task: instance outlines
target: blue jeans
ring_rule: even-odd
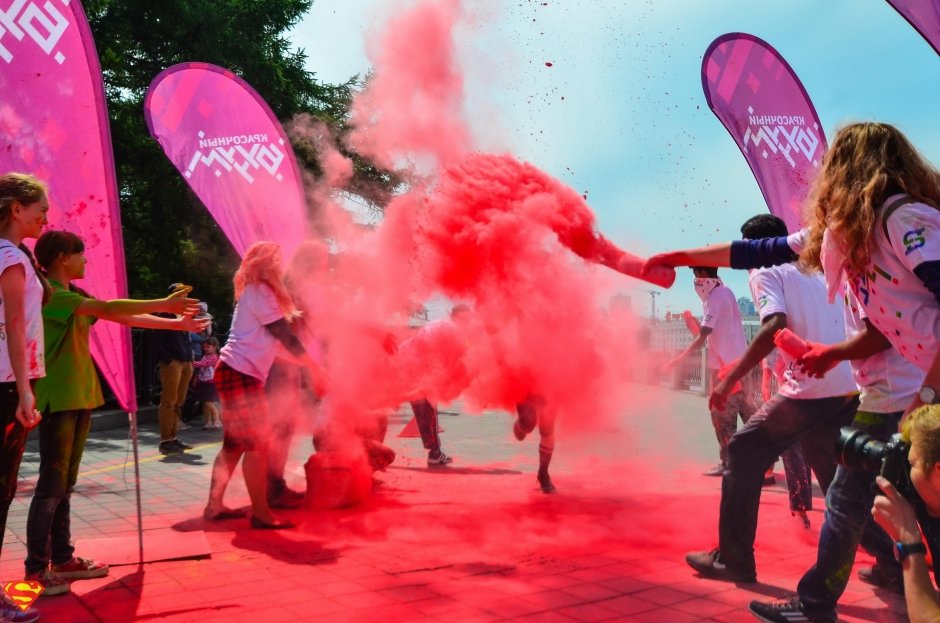
[[[91,410],[71,410],[44,414],[39,426],[40,458],[39,477],[30,507],[27,522],[27,556],[25,563],[27,573],[33,573],[44,569],[50,564],[64,564],[72,559],[74,552],[70,530],[70,497],[76,483],[83,452],[90,428]]]
[[[755,567],[753,546],[756,534],[760,497],[764,473],[781,454],[795,443],[800,442],[806,460],[812,468],[823,491],[827,490],[836,470],[835,445],[841,427],[850,424],[858,405],[857,395],[815,399],[791,399],[778,394],[765,403],[730,440],[728,450],[729,463],[723,477],[719,524],[719,547],[722,559],[728,566],[742,572],[754,571]]]
[[[899,567],[893,556],[892,539],[872,520],[871,511],[875,495],[875,474],[867,471],[840,466],[826,498],[827,506],[825,521],[821,529],[816,564],[805,573],[798,586],[799,597],[806,613],[835,620],[836,603],[843,593],[851,573],[859,543],[876,558],[879,565]],[[882,414],[859,411],[852,423],[853,427],[864,431],[883,442],[897,431],[902,412]]]

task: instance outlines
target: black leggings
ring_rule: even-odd
[[[15,382],[0,383],[0,433],[0,553],[2,553],[2,543],[7,521],[10,506],[15,496],[19,469],[25,446],[28,430],[16,419],[16,412],[19,402],[19,396]]]

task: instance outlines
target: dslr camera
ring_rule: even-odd
[[[862,470],[881,475],[893,485],[903,497],[913,503],[919,499],[910,477],[911,465],[908,459],[909,444],[902,439],[900,434],[893,434],[887,442],[882,442],[861,430],[849,427],[842,427],[836,446],[836,455],[839,463],[849,468]]]

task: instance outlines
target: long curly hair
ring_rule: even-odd
[[[260,241],[252,244],[247,250],[240,265],[234,276],[235,300],[239,299],[247,286],[253,284],[264,284],[272,290],[279,305],[286,316],[291,318],[297,315],[297,310],[283,283],[280,246],[274,242]]]
[[[820,252],[824,230],[828,228],[842,248],[850,271],[861,275],[870,262],[877,211],[891,195],[902,193],[908,194],[917,201],[940,208],[940,173],[923,157],[897,128],[886,123],[866,122],[850,124],[840,129],[823,159],[820,171],[813,185],[806,206],[806,214],[809,232],[799,261],[807,269],[821,269]]]

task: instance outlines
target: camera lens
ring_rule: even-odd
[[[885,453],[885,444],[865,432],[848,427],[842,427],[836,446],[836,453],[838,462],[847,467],[876,473],[880,473]]]

